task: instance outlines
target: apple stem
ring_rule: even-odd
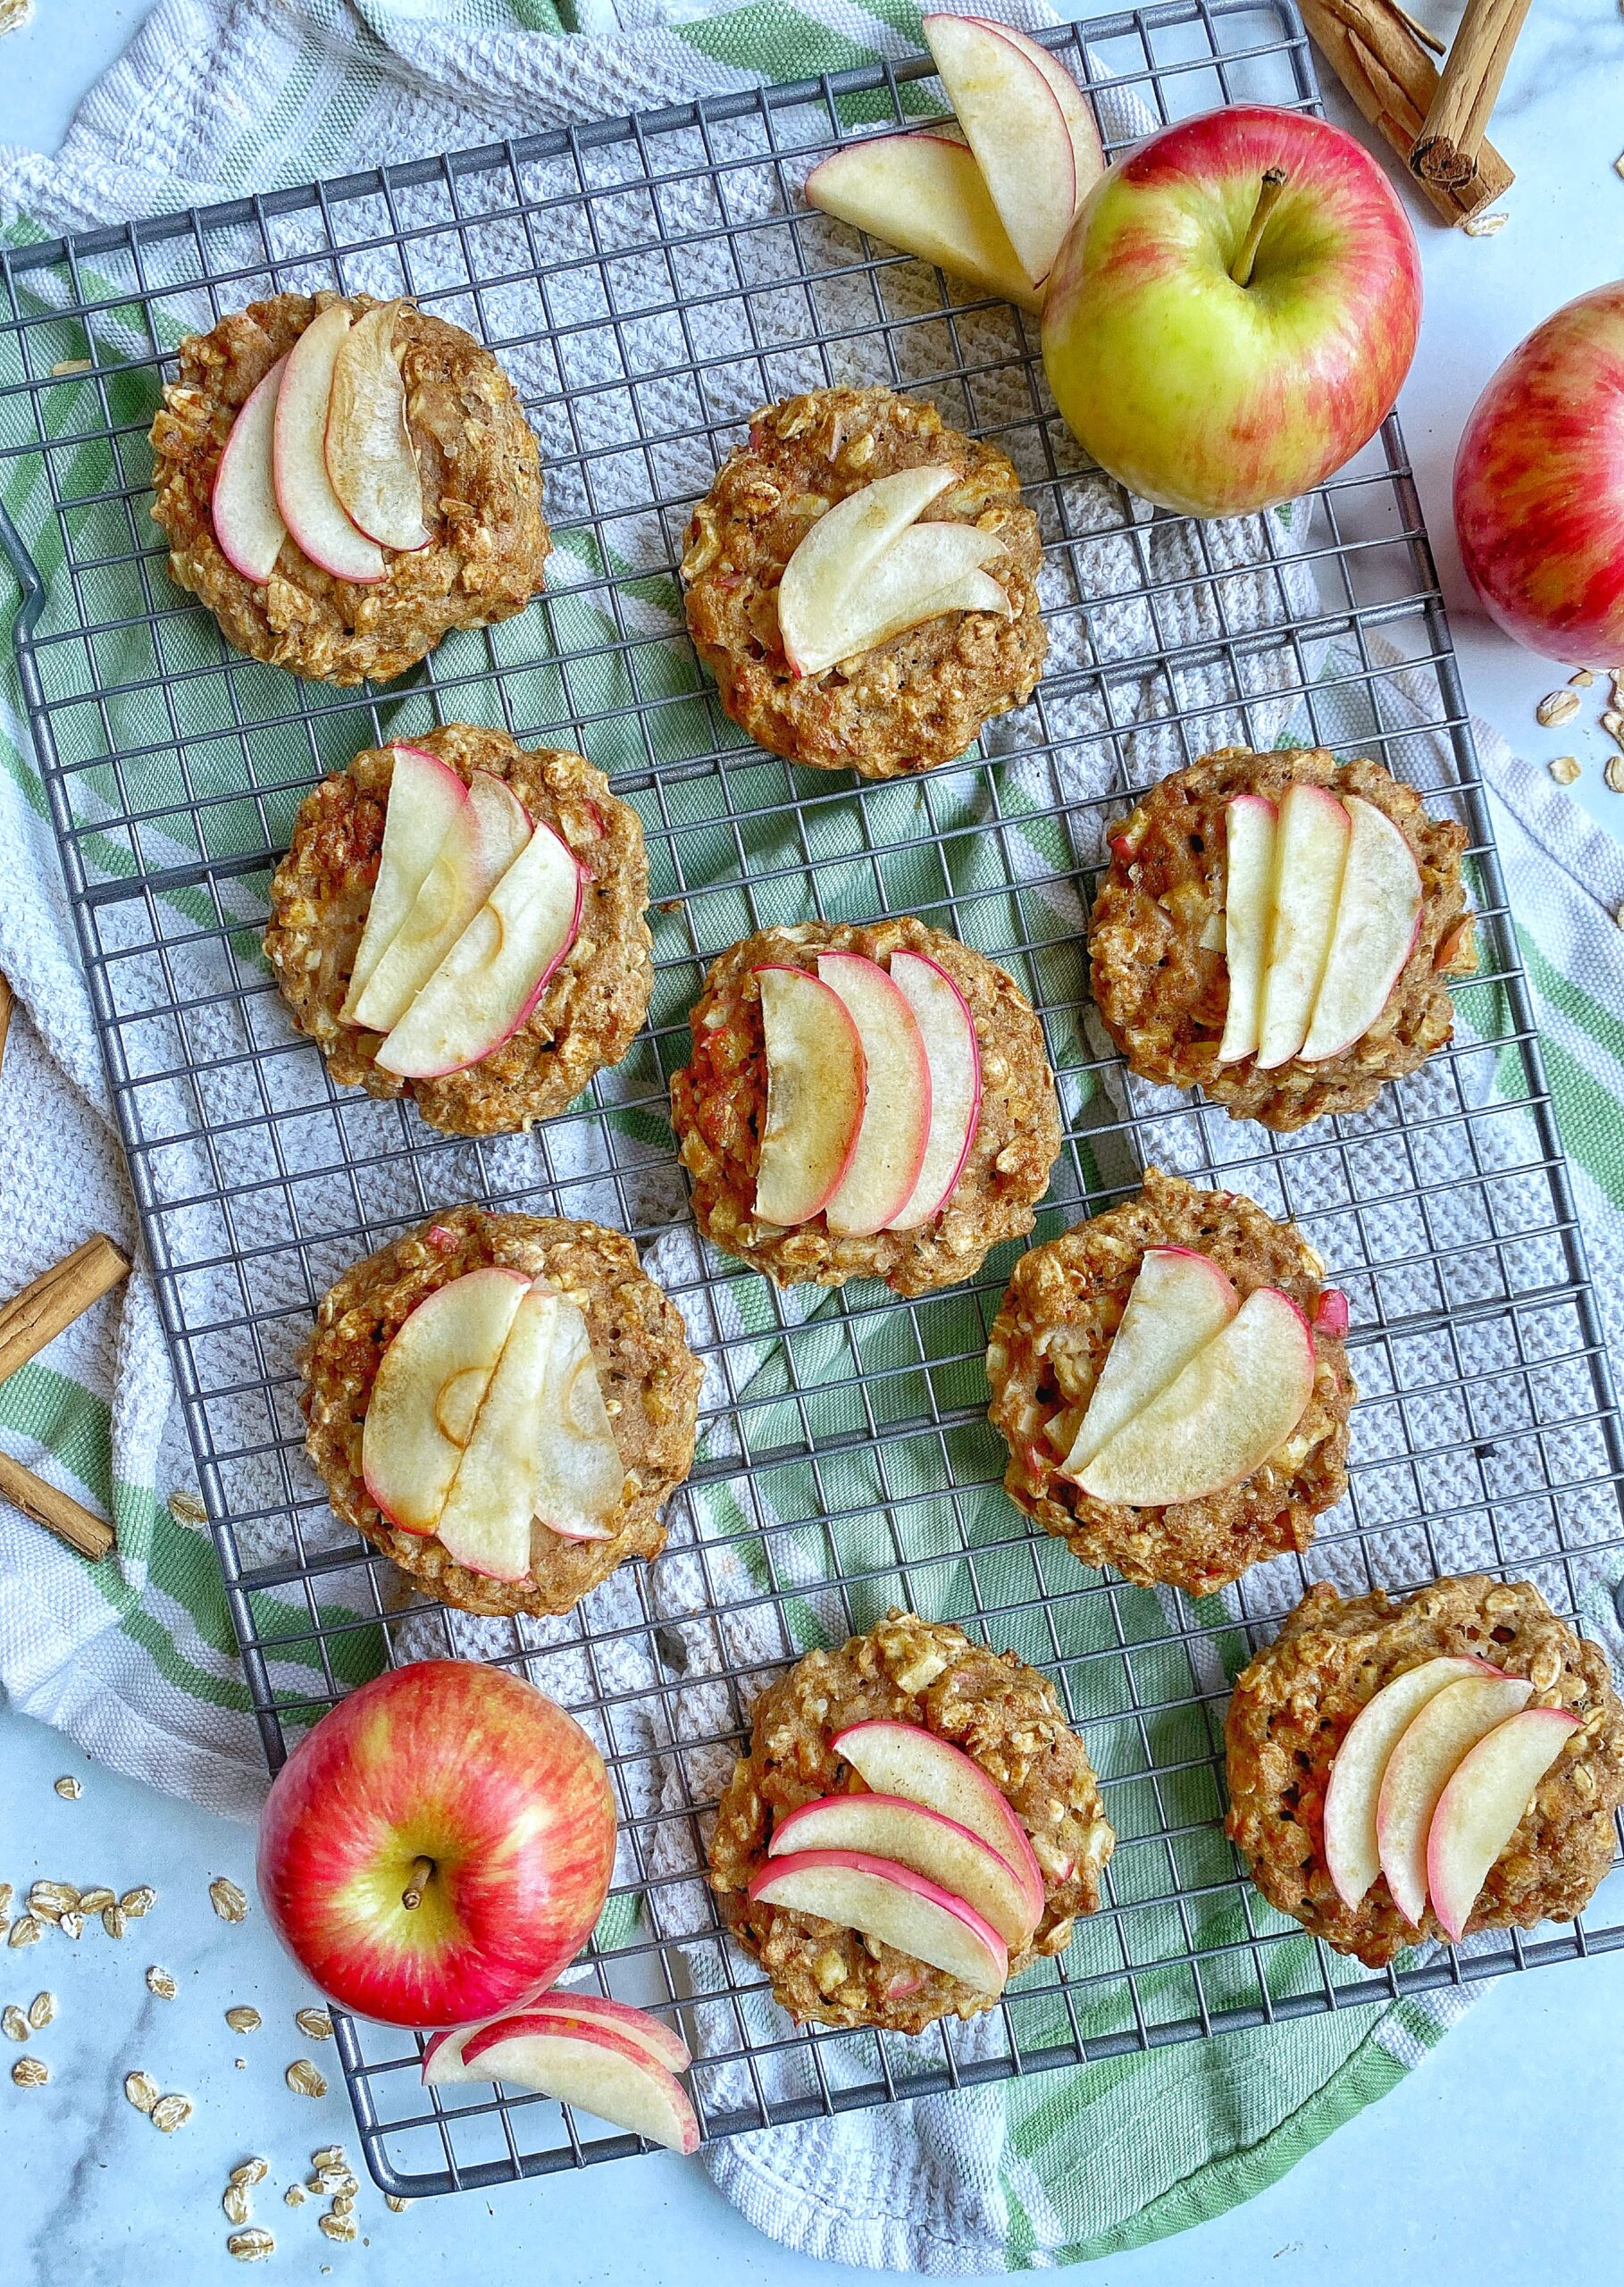
[[[414,1911],[421,1906],[425,1890],[435,1872],[435,1862],[428,1856],[421,1856],[414,1861],[407,1886],[402,1894],[401,1905],[406,1911]]]
[[[1258,198],[1244,238],[1228,274],[1235,282],[1243,288],[1250,284],[1262,234],[1286,180],[1285,170],[1272,165],[1262,173]]]

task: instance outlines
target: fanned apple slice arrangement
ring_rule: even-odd
[[[367,1492],[390,1522],[407,1533],[435,1536],[454,1560],[481,1574],[510,1582],[528,1576],[538,1529],[576,1541],[607,1538],[625,1487],[623,1469],[581,1309],[549,1286],[506,1268],[490,1267],[465,1273],[429,1294],[406,1318],[385,1353],[369,1396],[363,1432],[362,1469]]]
[[[1405,1922],[1419,1928],[1429,1906],[1452,1940],[1460,1941],[1486,1876],[1522,1822],[1541,1780],[1580,1725],[1578,1718],[1560,1708],[1527,1706],[1534,1687],[1470,1655],[1435,1657],[1394,1678],[1369,1701],[1347,1730],[1332,1763],[1324,1808],[1324,1855],[1336,1893],[1351,1909],[1358,1907],[1379,1873]]]
[[[554,1989],[523,2008],[501,2017],[435,2034],[423,2053],[423,2082],[429,2087],[498,2080],[564,2101],[641,2137],[688,2156],[697,2149],[701,2137],[692,2103],[675,2076],[691,2065],[691,2056],[679,2037],[654,2015],[612,1999]]]
[[[341,1016],[346,1021],[385,1035],[374,1060],[382,1069],[407,1078],[442,1077],[481,1060],[525,1023],[578,934],[587,870],[552,827],[531,818],[506,784],[490,772],[475,771],[468,783],[426,750],[396,746],[378,875]]]
[[[346,582],[373,585],[388,576],[386,552],[414,552],[430,544],[420,471],[406,418],[406,389],[391,341],[400,301],[390,301],[354,318],[343,303],[331,303],[314,318],[289,353],[262,378],[238,413],[217,465],[210,515],[219,548],[235,570],[256,586],[268,582],[289,535],[313,563]]]
[[[852,951],[826,951],[818,955],[816,974],[789,964],[758,968],[768,1084],[754,1211],[763,1221],[788,1227],[823,1213],[830,1234],[847,1237],[919,1228],[949,1201],[968,1156],[978,1125],[982,1090],[979,1043],[969,1006],[947,970],[925,955],[899,950],[886,968]]]
[[[1066,233],[1085,193],[1106,169],[1102,147],[1088,103],[1065,67],[1043,47],[1012,27],[977,17],[931,13],[922,17],[923,29],[958,120],[958,128],[866,138],[838,150],[812,171],[804,188],[809,205],[925,260],[983,291],[996,293],[1035,313]]]

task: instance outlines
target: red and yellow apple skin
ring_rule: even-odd
[[[1624,664],[1624,282],[1614,281],[1577,298],[1537,327],[1494,373],[1469,418],[1457,455],[1453,483],[1456,527],[1466,572],[1489,615],[1510,636],[1535,651],[1567,663],[1603,666]]]
[[[1415,352],[1421,307],[1420,261],[1409,219],[1380,168],[1351,136],[1314,118],[1262,106],[1233,106],[1160,130],[1113,167],[1091,190],[1064,241],[1048,287],[1042,325],[1044,364],[1059,408],[1083,445],[1105,470],[1140,497],[1197,517],[1240,514],[1294,498],[1320,482],[1365,445],[1394,405]],[[1263,230],[1248,285],[1230,277],[1269,168],[1284,169],[1285,181]]]
[[[580,1725],[526,1681],[504,1671],[461,1661],[425,1661],[381,1675],[345,1698],[309,1732],[275,1779],[261,1821],[257,1883],[270,1920],[289,1953],[324,1993],[345,2008],[374,2020],[421,2029],[457,2024],[506,2011],[544,1991],[573,1958],[594,1928],[607,1892],[615,1854],[616,1814],[602,1759]],[[422,1859],[433,1862],[414,1910],[402,1903]]]

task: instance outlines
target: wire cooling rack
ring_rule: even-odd
[[[678,2022],[697,2053],[693,2092],[708,2137],[1391,1997],[1624,1942],[1616,1876],[1579,1923],[1413,1954],[1377,1976],[1314,1945],[1252,1891],[1222,1833],[1221,1720],[1231,1678],[1315,1577],[1402,1590],[1448,1569],[1503,1568],[1603,1635],[1620,1555],[1620,1447],[1599,1329],[1414,485],[1396,425],[1289,515],[1210,528],[1143,512],[1082,461],[1044,393],[1030,325],[802,207],[809,164],[846,136],[945,108],[925,61],[708,100],[36,246],[0,257],[0,463],[20,577],[21,674],[187,1417],[268,1759],[384,1661],[448,1650],[518,1664],[587,1724],[609,1760],[624,1814],[615,1886],[582,1976]],[[1358,1383],[1350,1495],[1310,1549],[1199,1604],[1085,1569],[1013,1509],[985,1414],[984,1341],[1015,1249],[963,1289],[906,1303],[871,1286],[780,1294],[694,1239],[664,1108],[707,960],[759,925],[918,911],[1008,964],[1043,1016],[1067,1135],[1040,1237],[1133,1190],[1147,1161],[1244,1190],[1302,1222],[1352,1299]],[[318,1296],[345,1266],[439,1204],[469,1197],[618,1223],[681,1303],[707,1370],[699,1460],[657,1565],[626,1567],[563,1621],[487,1624],[441,1612],[333,1520],[302,1452],[295,1361]],[[701,1875],[704,1837],[756,1688],[804,1647],[869,1624],[894,1604],[951,1618],[1047,1669],[1087,1739],[1119,1839],[1101,1912],[986,2016],[913,2039],[794,2029],[722,1930]],[[588,751],[643,816],[655,878],[657,981],[650,1022],[619,1069],[530,1137],[481,1144],[436,1137],[408,1110],[339,1093],[289,1022],[259,951],[270,871],[305,788],[360,746],[461,717]],[[149,507],[148,426],[178,339],[261,294],[329,285],[415,295],[488,341],[515,377],[542,441],[557,554],[545,601],[487,635],[453,637],[399,684],[352,693],[308,685],[235,655],[167,577]],[[1296,740],[1378,755],[1468,825],[1484,968],[1458,994],[1457,1043],[1369,1112],[1279,1139],[1130,1079],[1092,1026],[1081,930],[1105,826],[1132,792],[1215,744]],[[673,574],[688,511],[757,405],[808,386],[869,378],[917,389],[1016,460],[1043,527],[1051,663],[1040,692],[961,766],[888,786],[787,767],[726,724],[685,640]],[[373,2175],[403,2195],[486,2184],[632,2152],[637,2141],[535,2097],[419,2088],[415,2039],[342,2021],[339,2044]],[[1289,0],[1178,0],[1054,37],[1117,148],[1161,120],[1237,98],[1314,106],[1309,51]]]

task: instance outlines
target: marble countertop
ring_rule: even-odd
[[[794,2256],[759,2237],[719,2199],[699,2166],[666,2157],[390,2213],[364,2182],[354,2245],[331,2245],[316,2230],[317,2199],[290,2211],[281,2194],[328,2143],[358,2147],[340,2082],[316,2101],[290,2093],[281,2075],[293,2057],[324,2054],[296,2031],[292,2010],[313,2000],[257,1914],[229,1926],[210,1910],[208,1881],[224,1872],[252,1891],[252,1836],[95,1767],[54,1733],[0,1710],[0,1878],[23,1890],[38,1876],[156,1888],[156,1906],[117,1944],[93,1927],[76,1946],[54,1932],[27,1951],[0,1950],[0,2006],[53,1991],[58,2015],[30,2044],[52,2067],[43,2089],[0,2088],[5,2194],[0,2215],[0,2278],[17,2286],[179,2287],[227,2273],[221,2197],[230,2166],[254,2155],[270,2164],[255,2212],[277,2235],[276,2278],[468,2283],[514,2276],[574,2287],[634,2277],[641,2287],[688,2287],[707,2274],[763,2287],[867,2278]],[[1367,2287],[1377,2279],[1478,2287],[1490,2249],[1497,2275],[1602,2287],[1620,2276],[1616,2203],[1606,2197],[1624,2141],[1624,1956],[1503,1981],[1423,2066],[1256,2199],[1198,2231],[1093,2267],[1099,2287]],[[1611,0],[1542,0],[1522,38],[1495,120],[1495,139],[1519,173],[1499,235],[1474,239],[1420,223],[1428,303],[1421,348],[1401,405],[1472,706],[1532,760],[1571,751],[1584,766],[1575,796],[1614,831],[1624,831],[1624,803],[1600,781],[1610,742],[1585,720],[1552,733],[1536,728],[1533,708],[1561,673],[1513,649],[1470,607],[1448,514],[1450,466],[1464,413],[1492,368],[1541,315],[1617,271],[1624,187],[1611,165],[1624,142],[1624,27]],[[0,140],[53,149],[79,96],[146,14],[142,0],[42,0],[34,27],[0,45]],[[122,2074],[138,2066],[195,2103],[185,2126],[163,2137],[124,2100]],[[222,2012],[243,2004],[261,2011],[260,2030],[235,2035]],[[177,1981],[173,2001],[149,1993],[143,1973],[155,1962]],[[1419,11],[1447,30],[1454,10],[1422,0]],[[52,1782],[70,1773],[81,1782],[78,1800],[57,1797]]]

